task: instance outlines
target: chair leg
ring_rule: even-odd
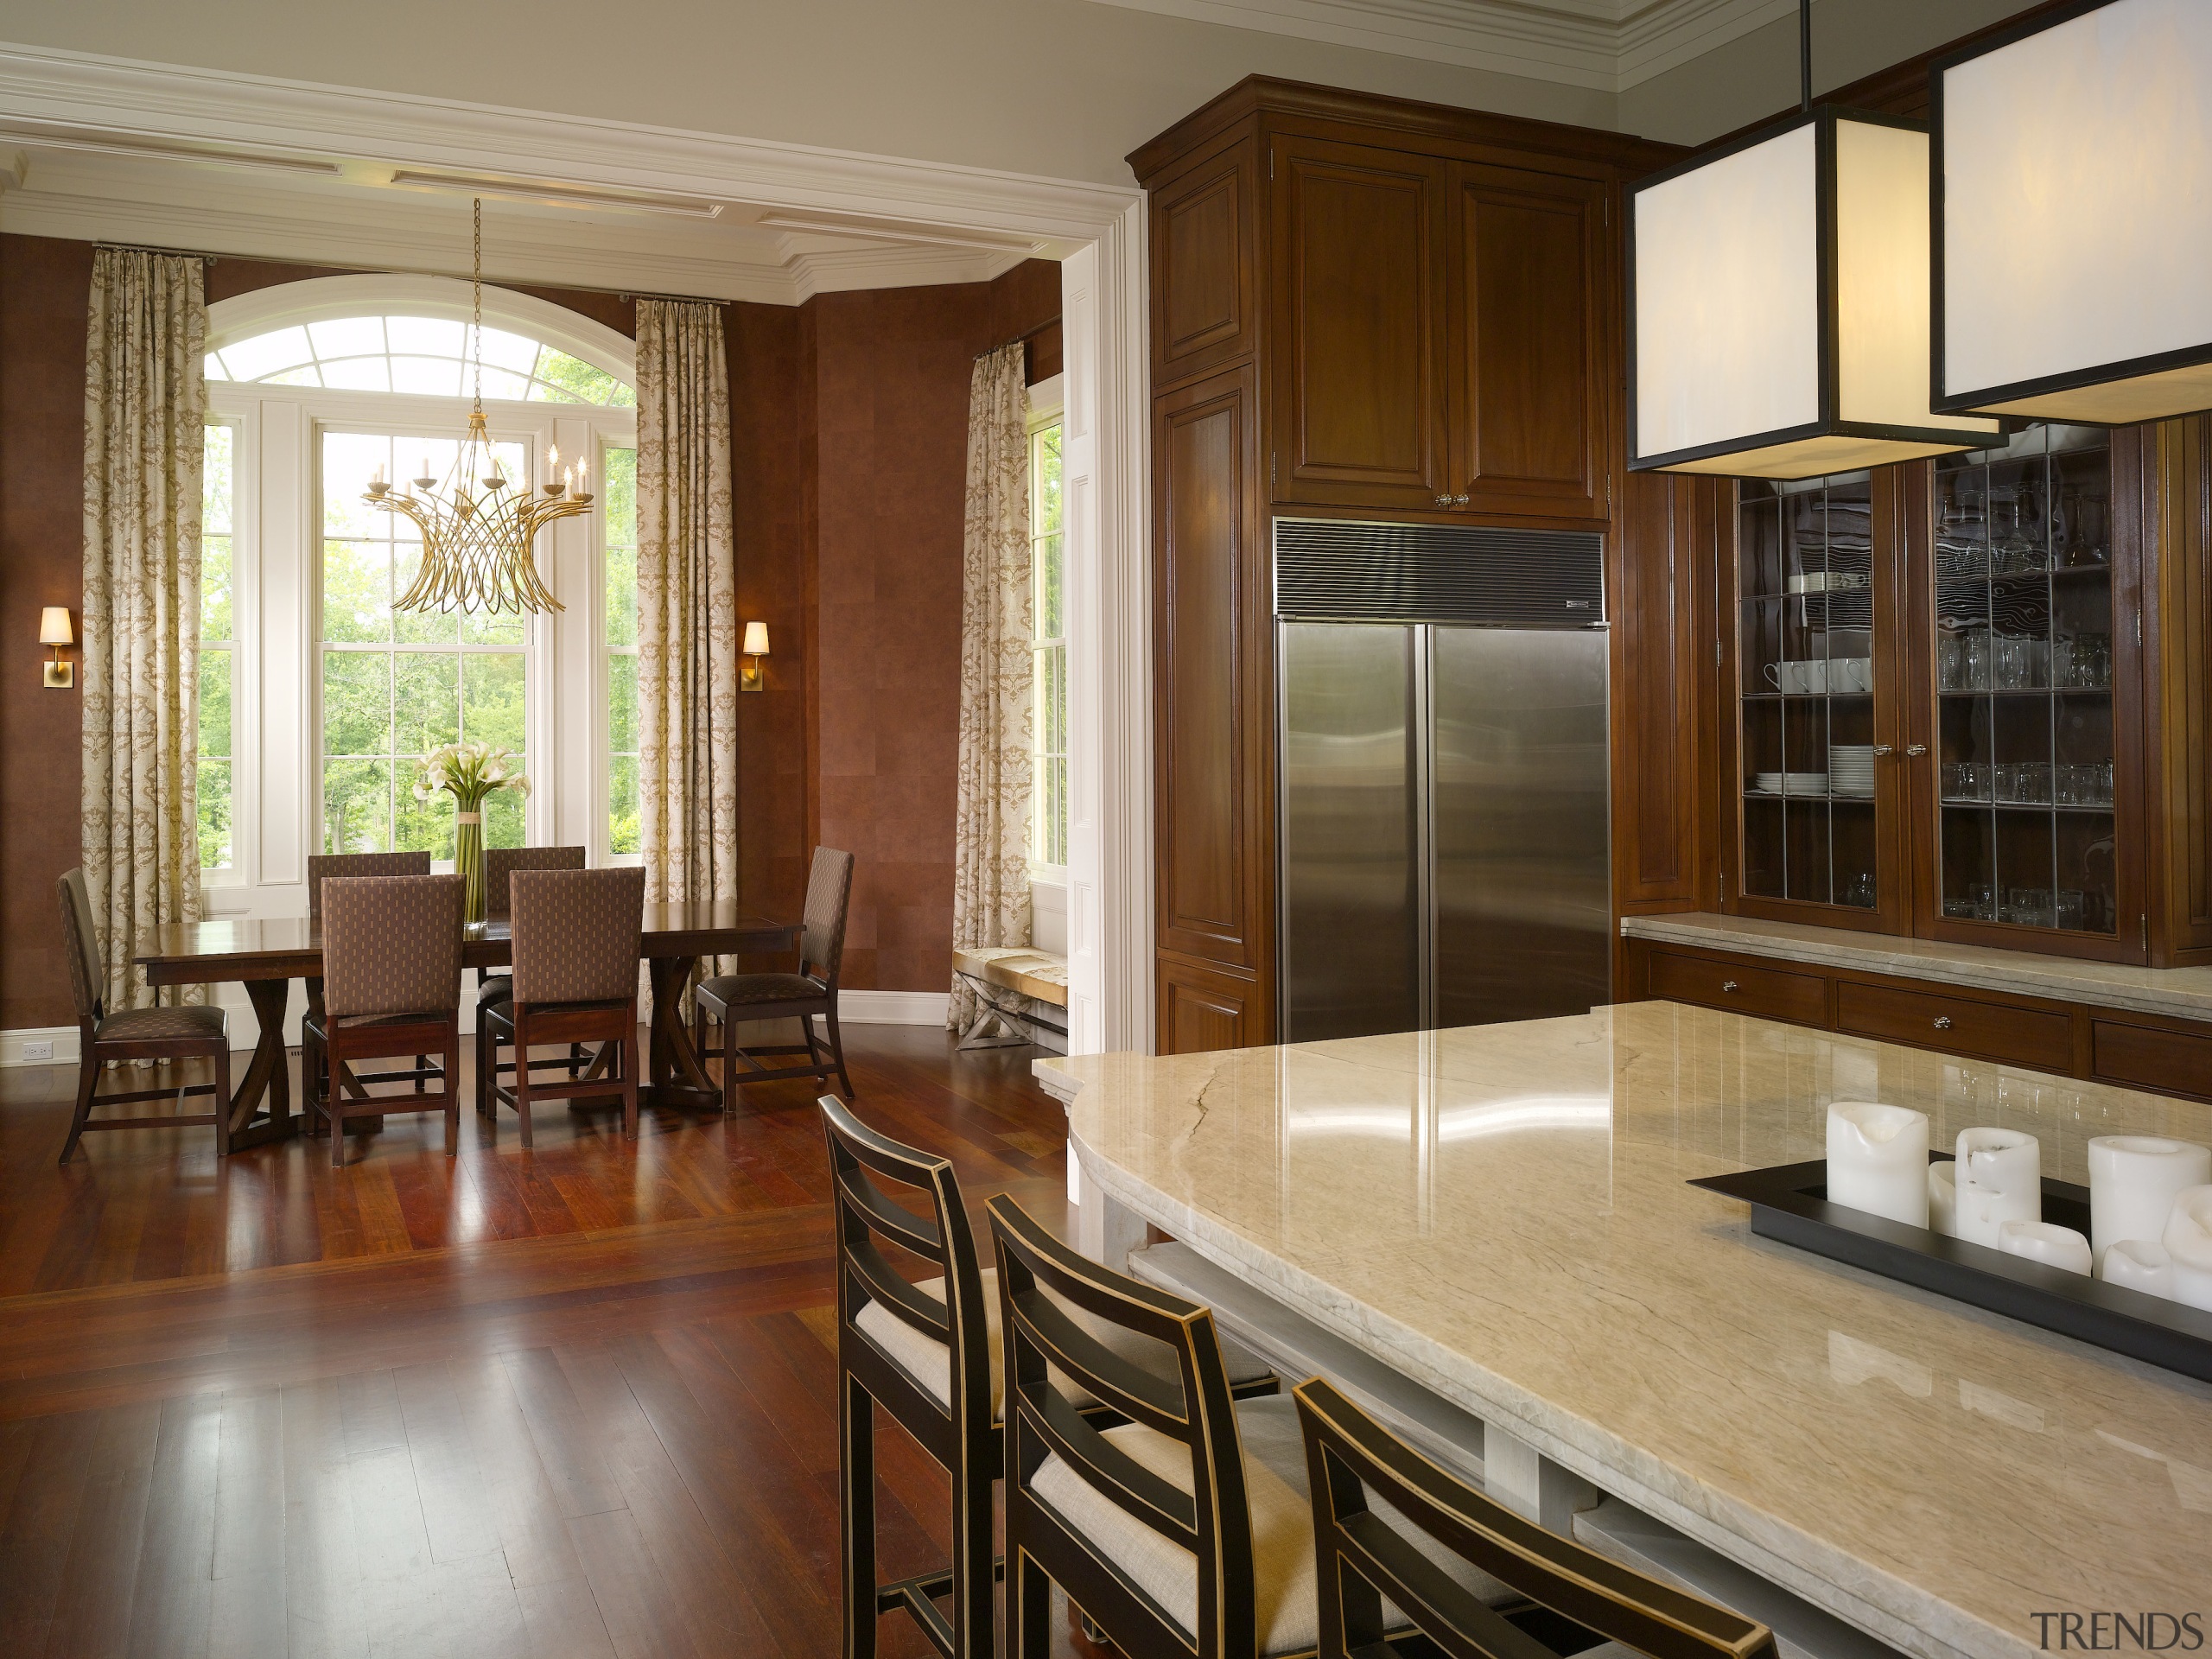
[[[427,1079],[420,1074],[427,1069],[429,1065],[429,1056],[419,1054],[415,1057],[415,1069],[417,1074],[414,1080],[414,1092],[420,1096],[427,1092]]]
[[[617,1047],[617,1063],[621,1066],[622,1082],[623,1132],[625,1138],[635,1141],[639,1134],[638,1044],[634,1008],[629,1028]]]
[[[303,1027],[302,1046],[302,1089],[307,1131],[312,1136],[320,1136],[323,1132],[321,1084],[322,1067],[321,1044],[316,1040],[310,1027]]]
[[[1017,1548],[1010,1550],[1006,1575],[1007,1599],[1007,1659],[1045,1659],[1051,1654],[1052,1582],[1041,1567]]]
[[[445,1074],[444,1087],[445,1153],[448,1158],[457,1157],[460,1134],[459,1022],[457,1016],[449,1026],[443,1057]]]
[[[531,1106],[530,1094],[530,1065],[526,1039],[518,1007],[512,1035],[515,1059],[514,1079],[514,1103],[520,1124],[522,1145],[526,1150],[533,1147]]]
[[[346,1160],[344,1123],[345,1103],[340,1091],[339,1078],[344,1064],[336,1044],[327,1043],[324,1050],[326,1066],[324,1083],[326,1111],[331,1148],[331,1164],[334,1168],[342,1167]]]
[[[226,1041],[219,1046],[213,1056],[214,1110],[216,1149],[219,1158],[226,1158],[230,1153],[231,1109],[230,1051]]]
[[[825,1016],[829,1046],[835,1060],[836,1072],[843,1096],[849,1103],[856,1097],[847,1070],[836,1004],[833,998]]]
[[[70,1160],[86,1128],[95,1096],[102,1064],[90,1052],[91,1045],[86,1044],[86,1052],[81,1055],[77,1099],[72,1123],[58,1162],[65,1166]]]
[[[878,1624],[873,1429],[874,1402],[858,1380],[849,1373],[841,1377],[841,1514],[843,1565],[843,1659],[874,1659]]]
[[[956,1509],[953,1517],[951,1609],[956,1654],[966,1659],[988,1659],[995,1653],[993,1628],[996,1592],[994,1483],[983,1446],[966,1446],[966,1466],[951,1470],[950,1488]]]
[[[496,1102],[492,1089],[496,1081],[496,1048],[491,1039],[488,1010],[480,1002],[476,1013],[476,1070],[474,1096],[476,1111],[480,1119],[488,1116],[496,1121]]]
[[[734,1115],[736,1107],[739,1069],[737,1063],[738,1046],[736,1037],[738,1023],[734,1007],[728,1010],[721,1023],[722,1042],[722,1108],[725,1117]]]
[[[580,1076],[584,1064],[584,1052],[582,1044],[572,1042],[569,1046],[569,1053],[568,1065],[568,1077],[573,1081]]]

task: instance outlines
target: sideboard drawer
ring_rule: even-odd
[[[2094,1018],[2092,1021],[2092,1075],[2098,1080],[2144,1090],[2202,1099],[2212,1097],[2212,1036],[2197,1035],[2130,1024],[2118,1020]]]
[[[1822,977],[1723,960],[1655,950],[1649,958],[1649,995],[1655,999],[1675,1001],[1823,1028],[1827,1023],[1827,982]]]
[[[2069,1075],[2074,1068],[2072,1020],[2064,1014],[1975,1000],[1936,990],[1905,989],[1845,982],[1838,987],[1837,1029],[1856,1034]]]

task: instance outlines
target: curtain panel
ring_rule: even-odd
[[[738,898],[738,620],[734,562],[728,392],[721,307],[704,303],[639,300],[637,333],[637,478],[640,837],[648,902]]]
[[[198,919],[201,913],[196,784],[206,310],[201,259],[102,246],[94,252],[87,345],[83,480],[81,856],[95,922],[104,942],[105,1006],[111,1012],[155,1001],[130,963],[137,933],[158,924]]]
[[[1033,711],[1032,584],[1025,350],[1018,341],[979,357],[972,372],[966,474],[961,696],[957,805],[954,948],[1029,945],[1033,923],[1027,843],[1031,786]],[[947,1025],[968,1036],[983,1035],[983,1022],[994,1018],[967,982],[953,975]]]

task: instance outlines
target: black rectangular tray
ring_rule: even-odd
[[[2200,1380],[2212,1382],[2212,1313],[1827,1201],[1825,1159],[1691,1180],[1688,1185],[1749,1202],[1753,1232]],[[2090,1235],[2088,1189],[2046,1178],[2043,1182],[2043,1219]],[[1930,1163],[1951,1160],[1947,1154],[1930,1154]]]

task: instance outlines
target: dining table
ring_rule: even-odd
[[[293,980],[318,988],[324,970],[321,918],[219,918],[159,925],[140,932],[135,957],[150,987],[243,982],[260,1027],[252,1058],[238,1078],[231,1103],[230,1146],[233,1151],[296,1135],[299,1123],[292,1109],[283,1029]],[[777,952],[796,948],[804,923],[778,921],[747,912],[737,900],[648,902],[643,908],[639,953],[648,964],[652,995],[645,1099],[654,1105],[720,1111],[723,1092],[708,1075],[681,1018],[682,996],[696,963],[703,957]],[[512,929],[505,918],[464,925],[461,963],[478,971],[512,964]]]

